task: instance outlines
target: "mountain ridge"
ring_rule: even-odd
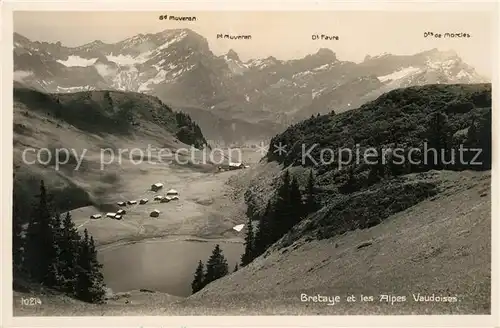
[[[319,113],[340,112],[358,107],[388,91],[403,87],[428,84],[480,83],[489,82],[452,51],[442,51],[435,48],[412,55],[396,55],[368,56],[360,63],[340,60],[332,49],[321,48],[299,59],[281,60],[271,56],[243,61],[233,49],[220,56],[213,53],[206,38],[190,29],[168,29],[157,33],[139,34],[114,43],[106,43],[98,40],[76,47],[65,47],[59,42],[53,43],[32,41],[17,33],[14,34],[14,57],[15,79],[42,91],[56,93],[106,89],[139,92],[157,96],[166,103],[202,109],[208,113],[204,121],[199,123],[203,131],[219,131],[206,136],[210,139],[223,141],[260,140],[282,131],[289,125]],[[230,126],[256,124],[256,129],[237,135]],[[221,119],[226,120],[228,127],[220,129],[216,127]],[[268,130],[257,126],[261,123],[267,126],[276,124],[276,129]]]

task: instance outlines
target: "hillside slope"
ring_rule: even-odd
[[[374,101],[348,112],[315,117],[292,126],[271,140],[270,150],[258,169],[250,178],[250,187],[245,194],[249,217],[262,223],[280,219],[272,211],[263,213],[268,200],[278,203],[282,173],[285,168],[305,189],[308,173],[313,170],[315,178],[316,199],[320,204],[320,210],[310,213],[246,267],[234,274],[210,285],[190,298],[188,302],[213,304],[214,311],[227,303],[251,312],[296,314],[301,313],[488,313],[490,305],[490,225],[491,111],[491,84],[474,85],[432,85],[399,89],[385,94]],[[426,143],[434,142],[437,135],[450,152],[463,146],[482,149],[480,165],[457,160],[437,169],[435,164],[425,162],[394,164],[384,155],[386,162],[371,164],[353,159],[339,164],[341,149],[359,150],[376,149],[401,150],[422,149]],[[370,304],[329,306],[300,303],[300,293],[311,295],[341,295],[343,299],[349,294],[406,296],[407,302],[396,306],[384,306],[376,301]],[[456,296],[459,301],[451,304],[413,301],[413,294]],[[333,155],[325,161],[320,161],[324,149],[333,150]],[[304,149],[317,145],[304,162]]]
[[[391,216],[379,225],[368,229],[352,231],[323,240],[317,240],[304,237],[298,239],[291,245],[280,250],[274,249],[239,271],[211,284],[184,302],[186,307],[197,307],[204,313],[222,313],[226,308],[229,314],[285,314],[289,315],[306,314],[450,314],[490,314],[490,230],[491,219],[489,190],[490,173],[434,171],[414,179],[439,180],[439,194],[404,211]],[[341,302],[333,306],[301,302],[300,294],[314,295],[341,296]],[[458,297],[456,303],[431,302],[414,302],[412,294]],[[407,301],[392,305],[378,300],[381,294],[405,296]],[[374,297],[374,302],[360,303],[360,294]],[[354,304],[346,303],[346,297],[351,294],[356,295],[359,302]]]
[[[176,113],[156,98],[144,94],[112,91],[100,91],[80,92],[72,94],[47,94],[22,87],[18,84],[14,91],[14,166],[16,174],[14,184],[21,200],[25,205],[31,205],[33,194],[37,192],[40,179],[44,178],[54,194],[56,206],[62,210],[106,203],[106,195],[120,189],[124,182],[120,174],[123,165],[133,160],[139,162],[148,160],[159,161],[157,150],[161,148],[169,149],[173,152],[180,148],[189,149],[190,145],[187,145],[178,139],[201,146],[206,142],[198,126],[180,113]],[[149,156],[147,152],[148,147],[152,149]]]
[[[54,296],[43,296],[42,306],[28,308],[19,306],[18,298],[29,294],[16,292],[14,299],[14,315],[66,316],[71,315],[242,315],[356,315],[383,314],[490,314],[490,238],[491,220],[489,187],[491,178],[490,173],[434,171],[414,179],[441,181],[438,195],[389,218],[379,225],[365,230],[358,230],[320,241],[302,238],[283,250],[274,250],[242,269],[210,284],[198,293],[184,300],[180,300],[161,293],[144,293],[134,292],[106,305],[92,305]],[[314,295],[341,296],[341,301],[333,306],[322,303],[302,303],[299,296],[303,293]],[[458,297],[458,302],[447,303],[431,302],[414,302],[412,294]],[[380,301],[381,294],[406,297],[406,301],[392,305]],[[374,297],[374,302],[360,302],[360,294]],[[346,303],[346,297],[352,294],[357,297],[357,303]]]
[[[475,85],[433,85],[400,89],[385,94],[374,101],[349,112],[314,117],[295,125],[272,139],[268,156],[258,164],[231,177],[227,183],[234,189],[236,205],[246,202],[247,216],[255,221],[274,220],[277,212],[262,213],[269,200],[276,199],[285,169],[305,188],[309,172],[315,172],[315,195],[321,209],[309,213],[247,266],[208,285],[199,292],[182,301],[147,307],[85,307],[83,312],[116,315],[127,313],[220,315],[237,314],[482,314],[490,313],[491,242],[491,84]],[[447,141],[444,147],[449,150],[462,145],[481,148],[483,164],[477,166],[467,163],[454,163],[441,167],[425,164],[385,165],[349,162],[339,167],[336,162],[316,163],[311,160],[301,163],[301,145],[319,145],[313,156],[326,147],[333,149],[350,148],[357,144],[362,151],[367,148],[412,149],[437,138]],[[301,301],[301,294],[341,297],[334,305]],[[378,298],[384,294],[399,301],[395,304],[388,304]],[[358,297],[356,305],[345,301],[350,293]],[[61,307],[60,313],[75,313],[72,307]],[[438,302],[428,300],[432,294],[447,300]],[[281,144],[289,147],[281,153],[273,151]],[[373,301],[360,302],[361,295],[374,297]],[[50,306],[40,311],[46,314],[54,313]],[[419,294],[425,301],[418,301]]]

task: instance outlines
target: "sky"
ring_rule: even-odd
[[[493,61],[495,17],[492,11],[459,11],[437,12],[430,11],[414,12],[374,11],[310,11],[304,12],[240,11],[158,12],[130,11],[126,12],[36,11],[14,11],[14,31],[27,37],[31,40],[53,42],[61,41],[65,46],[77,46],[96,40],[110,43],[120,41],[140,33],[153,33],[174,28],[189,28],[204,36],[208,40],[211,50],[217,55],[225,53],[230,49],[235,50],[242,60],[272,56],[285,60],[303,57],[308,54],[314,53],[320,48],[330,48],[336,53],[338,59],[360,62],[368,55],[375,56],[383,53],[400,54],[413,54],[434,48],[456,51],[466,63],[475,67],[478,73],[491,78]],[[423,36],[425,32],[442,33],[468,33],[471,37],[448,39]],[[182,21],[159,20],[159,15],[194,16],[198,19],[194,22]],[[215,38],[218,33],[240,35],[252,35],[252,40],[223,40]],[[339,40],[313,40],[312,35],[322,35],[339,36]]]

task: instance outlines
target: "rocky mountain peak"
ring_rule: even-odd
[[[319,57],[326,59],[331,59],[329,60],[333,61],[337,60],[336,55],[331,49],[327,48],[320,48],[315,54],[314,56]]]
[[[232,60],[239,61],[240,61],[240,59],[237,53],[232,49],[230,49],[226,55],[227,58]]]
[[[422,55],[427,57],[432,60],[432,59],[437,60],[442,60],[455,59],[460,60],[460,58],[457,52],[453,50],[441,50],[437,48],[433,48],[433,49],[419,53]]]

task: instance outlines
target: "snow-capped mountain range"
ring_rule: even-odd
[[[386,54],[374,57],[368,56],[360,63],[339,60],[332,50],[323,48],[301,59],[281,60],[272,57],[242,61],[236,52],[231,50],[225,55],[217,56],[211,51],[206,38],[188,29],[170,29],[156,34],[141,34],[110,45],[99,40],[77,47],[64,47],[60,42],[52,43],[33,41],[19,34],[14,33],[14,79],[22,84],[47,92],[71,92],[101,89],[110,89],[153,94],[173,107],[186,111],[197,121],[208,138],[225,139],[238,137],[257,138],[274,135],[287,125],[317,113],[338,112],[354,108],[392,89],[414,85],[437,83],[473,83],[490,82],[468,65],[453,51],[440,51],[436,49],[408,56]]]

